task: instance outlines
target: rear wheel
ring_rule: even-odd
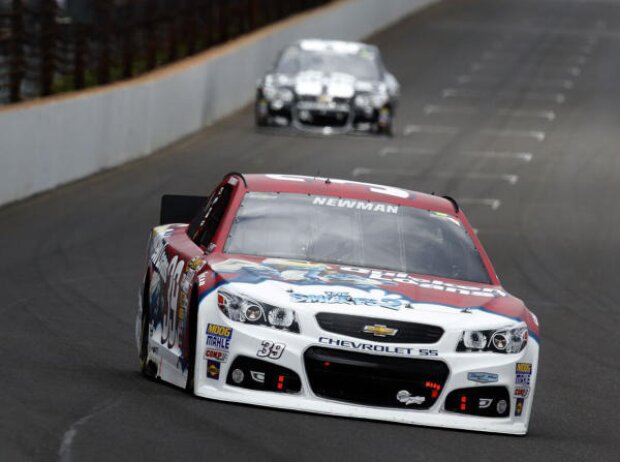
[[[255,107],[255,123],[257,127],[265,127],[269,125],[268,105],[267,101],[261,98],[256,100]]]
[[[142,302],[141,334],[141,339],[139,356],[140,370],[146,376],[151,378],[155,376],[156,372],[154,369],[153,364],[148,362],[149,335],[150,319],[150,308],[149,304],[150,286],[150,278],[147,277],[145,281]]]
[[[188,376],[186,386],[186,391],[193,394],[194,390],[194,377],[196,357],[196,342],[197,332],[198,310],[198,288],[194,286],[191,294],[188,315],[189,328],[188,337],[189,346],[188,351]]]

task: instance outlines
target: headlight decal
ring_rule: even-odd
[[[257,301],[249,297],[239,294],[234,293],[227,289],[219,288],[217,295],[217,301],[219,309],[224,315],[233,321],[255,325],[274,328],[280,330],[297,333],[300,332],[296,314],[293,310],[286,308],[278,307]]]

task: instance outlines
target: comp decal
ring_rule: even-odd
[[[207,348],[205,351],[204,355],[204,359],[211,360],[215,360],[221,362],[219,363],[224,363],[227,361],[229,353],[225,351],[214,349]]]
[[[529,394],[529,387],[516,387],[514,391],[514,396],[516,397],[527,398],[527,397]]]

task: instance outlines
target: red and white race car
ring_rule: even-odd
[[[153,229],[149,242],[147,267],[137,315],[136,335],[142,372],[207,398],[325,414],[500,433],[526,434],[538,370],[539,328],[536,316],[501,286],[488,257],[457,203],[452,199],[384,186],[332,179],[287,175],[243,175],[228,174],[209,197],[163,196],[160,226]]]

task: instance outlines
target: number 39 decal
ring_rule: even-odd
[[[284,351],[286,346],[282,343],[278,343],[270,341],[262,341],[261,344],[262,348],[257,351],[257,357],[267,357],[271,359],[279,359],[282,355]]]

